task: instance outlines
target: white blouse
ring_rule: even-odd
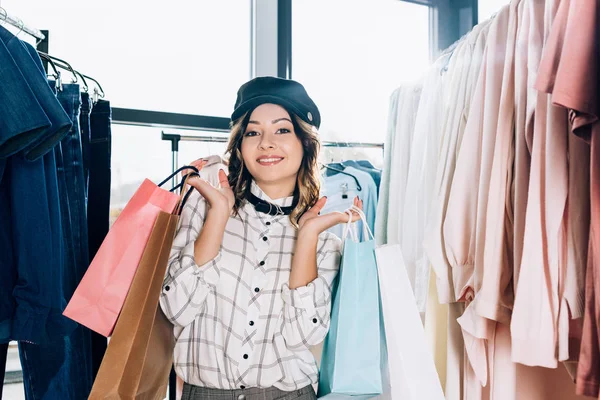
[[[339,267],[341,256],[341,240],[327,231],[319,236],[317,252],[318,277],[307,285],[291,290],[288,285],[297,236],[297,232],[286,215],[275,216],[259,213],[247,202],[240,210],[238,216],[231,216],[226,226],[223,242],[216,258],[199,267],[194,261],[194,243],[202,228],[206,216],[207,202],[195,191],[184,208],[169,260],[168,270],[160,300],[162,310],[175,327],[176,345],[174,355],[176,372],[187,383],[199,386],[223,389],[236,389],[248,387],[268,388],[274,386],[287,392],[318,382],[317,364],[309,348],[323,341],[329,329],[331,304],[331,288]],[[254,182],[251,193],[280,207],[292,205],[293,197],[276,200],[269,199]]]

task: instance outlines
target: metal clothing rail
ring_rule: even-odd
[[[15,17],[10,15],[4,8],[0,7],[0,22],[5,22],[17,28],[33,37],[41,41],[45,40],[45,36],[40,30],[26,26],[23,21]]]
[[[225,136],[211,136],[170,134],[162,131],[161,138],[163,140],[171,142],[172,159],[172,168],[173,172],[177,169],[178,163],[179,141],[191,141],[209,143],[228,143],[229,138]],[[325,147],[348,148],[377,148],[383,150],[385,145],[382,143],[347,142],[342,142],[324,141],[320,144]],[[173,187],[177,184],[175,176],[173,179]]]

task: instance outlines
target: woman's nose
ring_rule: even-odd
[[[274,139],[267,136],[269,135],[263,135],[259,145],[260,148],[264,150],[269,149],[273,149],[277,147],[275,141],[273,140]]]

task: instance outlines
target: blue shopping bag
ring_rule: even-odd
[[[341,395],[361,396],[359,398],[370,398],[382,393],[382,366],[385,355],[385,341],[382,315],[380,309],[380,300],[377,265],[375,255],[375,243],[366,223],[364,223],[365,231],[363,238],[372,240],[358,242],[354,231],[348,225],[344,234],[344,247],[338,280],[333,289],[333,301],[330,330],[324,342],[318,390],[318,397],[325,396],[329,399],[346,397]],[[347,238],[349,232],[353,240]]]

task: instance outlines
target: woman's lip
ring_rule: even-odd
[[[263,158],[259,158],[257,161],[260,165],[265,166],[270,166],[275,165],[283,161],[283,158],[279,157],[265,157]]]

